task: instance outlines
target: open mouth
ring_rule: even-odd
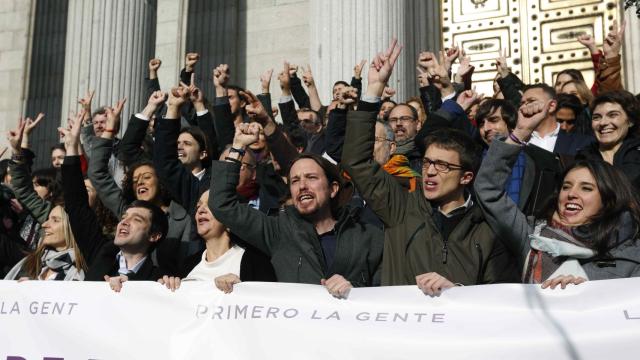
[[[564,211],[565,215],[575,215],[579,213],[579,212],[583,210],[583,207],[580,205],[576,203],[566,203]]]
[[[425,190],[429,191],[433,191],[433,190],[437,189],[438,182],[437,184],[437,182],[426,180],[428,181],[424,181],[424,186]]]
[[[129,231],[127,229],[121,228],[123,229],[118,230],[118,233],[116,233],[120,236],[125,236],[129,234]]]
[[[314,197],[310,194],[309,193],[305,193],[298,196],[298,201],[301,203],[305,203],[310,201],[313,200]]]
[[[140,195],[141,195],[145,194],[149,192],[149,189],[145,187],[139,187],[137,190],[137,194]]]

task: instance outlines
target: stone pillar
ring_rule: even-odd
[[[8,143],[4,134],[17,125],[19,117],[23,115],[25,101],[28,88],[28,76],[30,40],[31,32],[32,0],[4,0],[0,7],[0,133],[4,135],[0,139],[0,152]],[[10,156],[10,151],[6,152],[5,157]]]
[[[77,109],[77,99],[82,96],[89,90],[95,90],[93,105],[95,110],[98,106],[114,104],[119,98],[126,97],[127,102],[123,112],[123,123],[121,127],[121,133],[125,130],[128,117],[131,112],[138,111],[145,102],[144,79],[147,75],[147,62],[152,57],[155,44],[155,12],[156,0],[105,0],[101,1],[83,0],[69,0],[69,6],[65,60],[65,74],[62,109],[62,119],[66,119],[69,112]]]
[[[624,17],[626,20],[626,25],[624,37],[625,43],[622,50],[623,60],[624,61],[623,68],[625,84],[625,88],[629,91],[635,94],[640,92],[640,70],[640,21],[635,12],[635,7],[632,7],[625,11]]]
[[[162,63],[158,76],[161,87],[165,92],[178,84],[180,71],[184,67],[184,63],[186,35],[186,28],[188,4],[189,0],[157,0],[157,14],[155,52],[155,57],[161,59]]]
[[[311,64],[322,102],[328,105],[332,96],[331,91],[333,83],[339,80],[349,82],[353,74],[353,67],[363,59],[371,60],[376,53],[386,48],[393,37],[397,37],[400,44],[404,44],[406,39],[404,29],[406,15],[404,9],[403,0],[311,0],[310,11],[311,35],[310,56]],[[401,56],[396,64],[394,72],[388,84],[398,91],[396,97],[401,98],[405,97],[404,80],[406,75],[405,62],[405,56]],[[366,80],[366,68],[362,75]]]

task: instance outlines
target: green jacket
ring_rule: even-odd
[[[10,172],[12,177],[11,184],[16,197],[20,202],[31,214],[39,224],[43,224],[47,220],[52,207],[51,202],[40,198],[34,189],[30,170],[28,165],[24,163],[18,163],[11,161],[9,165]]]
[[[379,284],[379,267],[382,256],[383,235],[380,230],[371,225],[360,222],[357,216],[359,209],[344,208],[341,212],[335,227],[337,242],[332,268],[327,268],[324,258],[321,244],[313,224],[303,218],[294,207],[289,207],[275,216],[269,216],[238,201],[235,187],[239,180],[240,164],[222,161],[213,161],[211,169],[212,177],[209,206],[217,220],[224,224],[235,234],[270,257],[279,282],[320,284],[321,279],[327,279],[336,274],[340,274],[355,286],[370,286]]]
[[[403,285],[416,284],[415,276],[430,272],[436,272],[453,282],[467,285],[513,281],[517,282],[517,271],[512,257],[495,235],[485,220],[480,208],[476,205],[471,206],[457,226],[453,229],[446,244],[447,254],[445,263],[443,253],[445,242],[433,219],[434,207],[424,196],[422,191],[408,192],[390,175],[385,172],[372,158],[374,143],[375,121],[375,113],[359,111],[350,111],[348,116],[346,133],[342,159],[342,165],[352,179],[360,193],[374,212],[378,215],[385,225],[385,236],[382,271],[382,285]]]

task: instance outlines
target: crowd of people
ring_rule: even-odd
[[[223,63],[211,71],[216,94],[204,94],[194,80],[199,54],[187,53],[179,85],[165,92],[160,87],[157,73],[162,61],[154,58],[148,62],[147,105],[132,114],[122,138],[117,138],[125,98],[106,106],[94,107],[92,91],[78,101],[79,109],[59,131],[63,142],[51,149],[51,168],[32,170],[34,155],[30,135],[45,115],[20,120],[18,127],[8,133],[10,159],[1,161],[0,273],[7,280],[54,280],[105,281],[118,292],[130,281],[156,281],[175,291],[183,281],[210,281],[227,294],[241,280],[322,284],[332,296],[345,298],[353,287],[413,285],[432,297],[451,287],[499,283],[534,283],[551,289],[585,281],[640,276],[640,202],[640,140],[636,124],[640,118],[640,101],[622,86],[620,56],[625,26],[614,25],[598,50],[593,37],[585,34],[576,39],[591,51],[596,79],[590,89],[580,71],[567,68],[557,74],[554,84],[524,84],[510,69],[505,55],[497,57],[493,95],[479,95],[473,86],[470,58],[456,45],[437,54],[422,51],[418,56],[416,97],[394,100],[395,90],[387,85],[396,62],[403,52],[396,40],[370,60],[356,63],[352,80],[333,83],[331,103],[323,105],[311,70],[285,62],[276,76],[281,93],[276,107],[271,103],[272,69],[260,76],[260,95],[232,84],[230,67]]]

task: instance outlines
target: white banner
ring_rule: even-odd
[[[224,294],[215,289],[212,282],[186,282],[174,294],[157,283],[127,282],[120,293],[114,293],[106,283],[37,281],[22,282],[0,281],[0,360],[69,359],[435,359],[595,359],[639,358],[640,350],[640,278],[591,282],[561,290],[542,290],[539,286],[512,284],[461,287],[447,290],[439,297],[424,296],[417,288],[408,286],[353,289],[348,300],[334,299],[322,286],[272,283],[243,283],[236,286],[232,294]]]

